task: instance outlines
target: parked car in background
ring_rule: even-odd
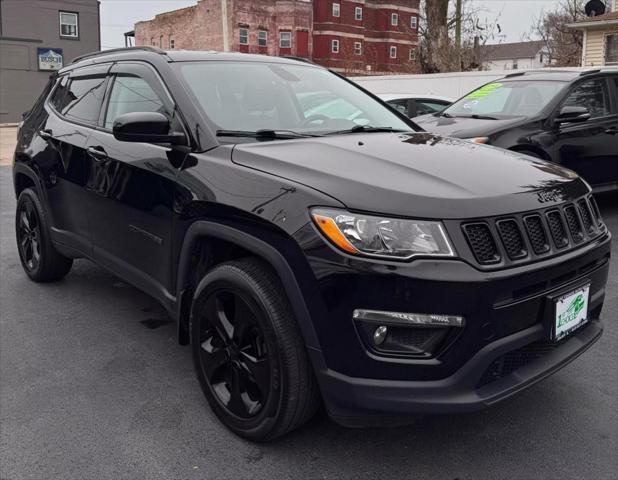
[[[577,172],[599,191],[618,188],[618,67],[605,67],[582,72],[572,71],[535,71],[515,73],[476,89],[440,113],[413,119],[425,130],[443,135],[467,139],[477,143],[496,146],[560,164]]]
[[[507,398],[554,373],[588,349],[602,335],[601,315],[609,266],[611,235],[585,182],[573,172],[540,160],[421,131],[411,120],[327,69],[296,60],[255,55],[161,50],[153,47],[137,47],[87,55],[56,73],[20,128],[13,169],[17,201],[15,223],[18,251],[25,274],[38,283],[57,280],[68,274],[76,257],[90,259],[157,299],[176,323],[179,343],[190,344],[198,382],[216,416],[234,433],[253,440],[268,440],[287,433],[310,419],[322,402],[331,418],[346,426],[402,424],[418,413],[453,413],[480,409]]]
[[[381,99],[385,101],[396,109],[410,118],[418,117],[418,116],[440,112],[448,106],[452,104],[453,100],[445,97],[430,95],[426,95],[399,93],[375,94]]]

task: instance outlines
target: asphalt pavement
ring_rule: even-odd
[[[256,445],[242,440],[227,431],[210,411],[194,376],[189,349],[176,344],[175,328],[162,309],[152,299],[88,261],[79,260],[65,280],[51,284],[35,284],[27,279],[19,263],[13,229],[15,201],[8,166],[0,166],[0,479],[5,480],[32,479],[50,480],[161,479],[459,479],[576,479],[615,480],[618,476],[618,259],[613,258],[604,312],[606,332],[597,344],[576,361],[547,380],[490,409],[473,414],[423,417],[407,428],[348,430],[335,425],[323,413],[297,432],[271,443]],[[618,235],[618,194],[599,197],[606,223]]]

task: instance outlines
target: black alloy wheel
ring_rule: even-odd
[[[25,272],[32,280],[39,282],[45,282],[57,280],[67,275],[72,266],[73,259],[65,257],[56,250],[51,240],[46,217],[39,199],[35,191],[30,188],[26,188],[19,195],[17,203],[15,222],[15,230],[19,257]]]
[[[31,271],[36,271],[39,265],[41,258],[41,232],[40,223],[36,212],[32,202],[23,202],[17,214],[17,232],[18,246],[25,265]]]
[[[255,441],[271,440],[299,427],[311,418],[321,403],[318,386],[294,312],[280,280],[270,265],[257,258],[246,258],[221,264],[210,269],[196,288],[191,309],[190,329],[194,366],[203,392],[214,413],[231,431],[245,438]]]
[[[211,293],[205,302],[199,342],[201,347],[201,367],[216,397],[223,407],[231,414],[242,419],[254,417],[262,410],[270,392],[271,368],[267,345],[257,317],[261,314],[254,304],[238,289],[231,288],[218,290]]]

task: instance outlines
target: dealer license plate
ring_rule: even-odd
[[[559,341],[572,333],[588,322],[588,310],[590,287],[590,283],[559,297],[555,301],[555,314],[553,336],[553,341]]]

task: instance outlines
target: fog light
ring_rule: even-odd
[[[465,322],[464,317],[452,315],[407,313],[356,309],[353,313],[353,319],[360,320],[365,322],[390,323],[401,325],[427,327],[463,327]]]
[[[379,326],[375,331],[373,335],[373,341],[376,346],[384,343],[388,330],[386,326]]]

